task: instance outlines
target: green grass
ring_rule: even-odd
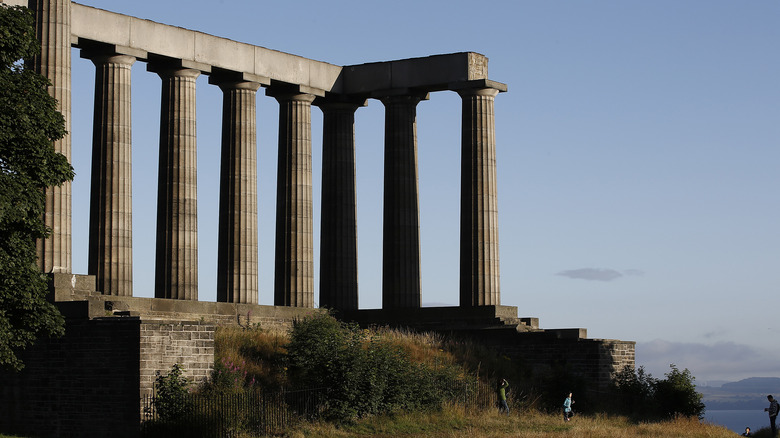
[[[305,423],[284,435],[291,438],[316,437],[347,438],[352,437],[417,437],[442,438],[446,437],[481,438],[506,437],[535,438],[559,437],[588,438],[614,437],[618,438],[641,437],[676,438],[682,437],[703,438],[735,437],[734,433],[723,427],[700,423],[697,419],[679,418],[671,421],[651,423],[632,423],[627,418],[602,415],[575,417],[570,423],[563,423],[559,415],[542,414],[535,411],[515,413],[507,417],[494,411],[467,411],[457,406],[449,406],[441,412],[429,413],[411,413],[402,415],[373,417],[348,425],[338,427],[328,423]]]

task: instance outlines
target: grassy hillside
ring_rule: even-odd
[[[389,417],[374,417],[349,425],[338,427],[331,424],[304,424],[284,435],[291,438],[306,437],[329,437],[338,438],[361,437],[423,437],[434,438],[443,437],[485,438],[500,437],[541,438],[547,437],[588,438],[599,438],[606,437],[617,438],[640,437],[675,438],[684,437],[690,438],[703,437],[711,438],[734,437],[734,433],[721,426],[700,424],[698,420],[680,418],[673,421],[635,424],[623,417],[612,417],[600,415],[576,417],[564,424],[560,416],[540,413],[534,410],[513,413],[508,417],[492,411],[482,412],[467,412],[455,406],[450,406],[438,413],[415,413]]]
[[[392,362],[375,362],[396,373],[399,362],[404,369],[440,371],[446,369],[457,378],[477,379],[491,386],[501,377],[507,377],[514,385],[510,396],[511,416],[501,415],[492,407],[466,409],[445,396],[443,404],[417,406],[412,413],[403,408],[394,409],[390,403],[388,410],[353,410],[351,415],[332,422],[319,421],[302,423],[287,430],[284,436],[293,437],[321,436],[326,437],[400,436],[417,437],[466,437],[473,438],[507,436],[530,437],[633,437],[638,436],[661,437],[730,437],[735,435],[724,427],[702,424],[695,418],[678,418],[670,421],[638,422],[634,419],[595,413],[596,407],[583,398],[577,398],[580,415],[565,424],[558,411],[562,399],[556,390],[552,407],[547,405],[539,388],[544,387],[545,382],[528,378],[530,373],[521,366],[481,345],[461,340],[446,339],[437,334],[420,334],[388,329],[368,330],[342,326],[331,319],[310,325],[302,324],[296,334],[263,330],[259,327],[220,327],[216,335],[215,371],[211,391],[259,389],[272,390],[290,386],[325,369],[333,368],[342,370],[332,384],[354,386],[355,376],[362,378],[368,373],[378,379],[384,372],[377,371],[372,362],[367,366],[361,361],[382,356]],[[359,399],[375,396],[359,388],[356,393]],[[345,363],[336,350],[350,350]],[[302,363],[309,367],[308,371],[300,369]],[[363,369],[356,373],[351,367]],[[331,361],[318,364],[324,358]]]

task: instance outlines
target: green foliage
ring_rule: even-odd
[[[154,406],[159,419],[163,421],[174,421],[183,417],[191,411],[188,395],[189,382],[182,374],[181,368],[178,364],[174,364],[171,370],[168,374],[164,375],[157,371],[155,385],[155,395]]]
[[[670,365],[671,370],[665,374],[666,379],[657,382],[655,397],[660,406],[662,414],[667,417],[672,417],[678,415],[689,417],[696,417],[700,419],[704,417],[705,406],[702,402],[702,394],[696,392],[694,381],[695,379],[687,368],[680,372],[674,364]]]
[[[287,347],[288,353],[290,380],[293,385],[306,388],[325,388],[327,400],[323,415],[327,420],[350,421],[370,415],[427,409],[439,409],[445,401],[451,400],[459,395],[457,387],[453,382],[466,380],[457,366],[446,364],[432,365],[412,362],[401,347],[385,340],[375,332],[360,329],[357,325],[340,323],[329,315],[317,315],[295,323]]]
[[[73,170],[65,156],[54,151],[51,143],[66,135],[63,116],[57,110],[57,102],[47,92],[48,82],[46,78],[28,69],[22,61],[30,59],[38,53],[39,45],[35,38],[32,14],[25,8],[0,5],[0,367],[19,371],[23,366],[18,354],[41,336],[54,336],[63,334],[63,319],[54,306],[46,301],[47,282],[37,268],[35,240],[48,236],[48,231],[42,219],[45,201],[44,189],[48,186],[60,184],[73,178]]]
[[[236,363],[227,358],[223,358],[222,360],[216,363],[209,382],[204,387],[205,392],[228,393],[239,393],[253,388],[255,384],[255,378],[248,375],[247,366],[245,362]]]
[[[674,364],[670,364],[671,371],[665,374],[665,379],[659,380],[646,373],[643,367],[639,367],[636,371],[628,366],[615,375],[613,393],[616,404],[610,409],[642,419],[663,418],[673,418],[677,416],[703,418],[705,406],[702,402],[702,395],[696,392],[694,378],[688,369],[680,371]]]

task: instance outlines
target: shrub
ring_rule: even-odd
[[[673,418],[678,416],[703,418],[705,407],[701,400],[703,396],[695,391],[694,378],[688,369],[680,371],[674,364],[670,364],[671,371],[665,374],[666,379],[659,380],[646,373],[643,367],[639,367],[635,372],[629,365],[616,375],[613,382],[613,391],[617,404],[610,408],[620,413],[644,419],[653,418]]]
[[[309,388],[326,388],[327,400],[323,415],[326,419],[344,422],[371,415],[442,407],[443,402],[454,397],[457,385],[450,384],[463,378],[459,367],[448,363],[429,364],[413,362],[401,345],[377,332],[360,329],[357,325],[341,323],[328,315],[317,315],[295,323],[287,346],[289,366],[289,379],[294,386]]]
[[[162,375],[158,370],[155,385],[156,396],[154,400],[154,405],[158,418],[163,421],[174,421],[183,417],[191,411],[191,407],[187,396],[188,392],[189,381],[183,376],[181,368],[178,364],[174,364],[171,370],[167,375]]]
[[[679,415],[687,417],[695,417],[702,419],[704,415],[705,406],[702,402],[702,395],[696,392],[694,381],[695,379],[687,368],[680,372],[675,365],[670,364],[671,371],[665,374],[666,379],[657,382],[655,397],[657,402],[660,406],[662,414],[666,417],[673,417]]]

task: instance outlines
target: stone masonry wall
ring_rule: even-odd
[[[184,371],[183,375],[195,383],[201,382],[209,376],[213,368],[214,358],[214,343],[215,325],[201,322],[142,321],[140,328],[140,364],[139,371],[141,396],[153,394],[156,375],[158,371],[162,374],[167,374],[174,364],[179,364]]]
[[[600,391],[606,389],[612,381],[613,374],[621,370],[626,366],[635,367],[635,342],[629,341],[594,339],[552,339],[548,337],[540,337],[535,340],[533,336],[519,335],[516,343],[506,343],[499,347],[505,354],[520,361],[529,366],[537,373],[543,373],[555,367],[562,367],[573,371],[595,384],[593,389]]]
[[[0,431],[28,436],[45,437],[134,437],[138,434],[139,413],[138,409],[139,385],[138,371],[139,355],[138,347],[140,322],[138,318],[70,319],[66,321],[65,336],[57,339],[41,339],[22,355],[26,367],[19,373],[7,372],[0,374]]]

